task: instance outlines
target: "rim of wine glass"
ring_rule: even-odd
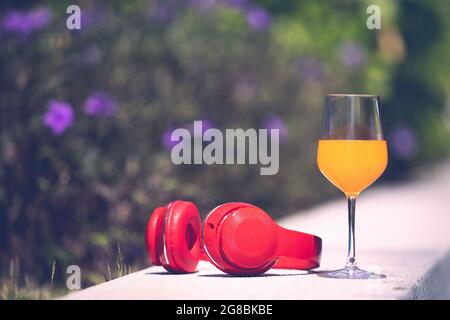
[[[376,94],[354,94],[336,93],[327,93],[326,96],[335,97],[364,97],[373,98],[377,98],[380,96]]]

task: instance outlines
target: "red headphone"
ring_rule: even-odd
[[[147,247],[151,262],[155,265],[162,266],[168,271],[176,273],[189,273],[195,271],[199,260],[207,260],[226,273],[234,275],[255,275],[263,273],[272,267],[282,269],[299,269],[306,270],[315,268],[319,266],[321,253],[321,238],[309,234],[286,229],[278,225],[261,209],[250,204],[238,202],[227,203],[214,208],[207,216],[202,226],[198,209],[192,202],[182,201],[177,200],[154,210],[147,224],[146,237]]]

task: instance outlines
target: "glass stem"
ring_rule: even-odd
[[[348,256],[346,266],[346,268],[356,268],[357,264],[356,265],[356,260],[355,237],[355,214],[356,196],[348,196],[347,201],[348,199],[348,224],[349,228],[348,239]]]

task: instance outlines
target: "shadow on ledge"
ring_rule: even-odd
[[[408,299],[450,299],[450,251],[421,279],[420,279],[416,285],[414,285],[410,292],[406,297]]]

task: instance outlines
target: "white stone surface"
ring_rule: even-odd
[[[272,270],[259,277],[232,277],[224,274],[206,262],[201,262],[197,273],[186,275],[170,275],[162,267],[151,267],[118,279],[70,294],[66,299],[390,299],[413,298],[450,298],[450,266],[448,255],[450,247],[450,165],[445,164],[423,174],[420,178],[408,183],[399,185],[385,185],[368,189],[358,198],[356,216],[357,260],[361,267],[384,274],[388,277],[380,280],[339,280],[318,277],[315,273],[291,270]],[[346,202],[343,197],[330,202],[290,216],[278,222],[286,227],[320,235],[323,239],[322,266],[317,271],[330,270],[342,267],[346,256],[347,230]]]

